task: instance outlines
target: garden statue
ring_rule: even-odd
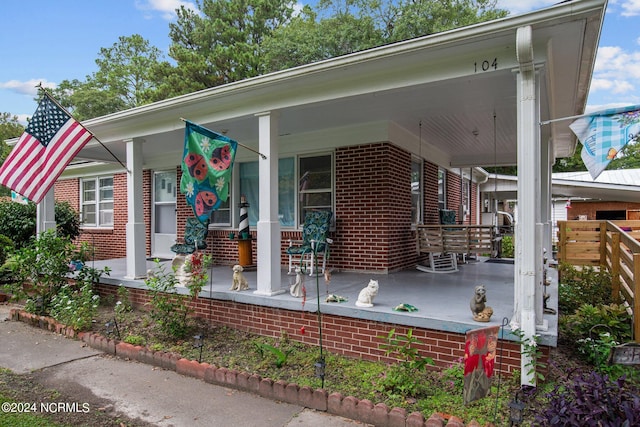
[[[246,290],[249,288],[247,280],[242,273],[244,268],[240,265],[234,265],[233,270],[232,287],[228,290],[237,291],[241,291]]]
[[[375,297],[378,293],[379,286],[377,280],[371,279],[369,283],[365,288],[360,291],[358,298],[355,305],[359,307],[373,307],[373,301]]]
[[[479,285],[475,287],[474,294],[471,300],[470,304],[470,308],[473,315],[473,320],[480,322],[489,322],[490,319],[493,313],[493,309],[485,304],[486,302],[486,290],[484,285]]]
[[[184,255],[186,254],[177,254],[174,258],[172,262],[172,269],[174,270],[175,278],[178,282],[175,286],[183,287],[187,286],[191,279],[191,273],[187,270],[186,266],[190,263],[192,258],[192,254]]]
[[[291,296],[298,298],[303,297],[305,293],[304,284],[304,278],[300,266],[295,268],[296,277],[295,282],[290,288],[290,292]]]

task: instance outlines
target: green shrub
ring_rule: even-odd
[[[15,246],[12,240],[6,236],[0,234],[0,265],[4,264],[7,258],[14,250]]]
[[[78,212],[74,210],[72,206],[67,202],[64,201],[55,203],[55,218],[58,235],[67,237],[71,240],[75,240],[80,234],[80,217]]]
[[[561,314],[573,314],[582,304],[589,304],[593,306],[607,305],[613,302],[611,298],[612,291],[610,274],[605,270],[600,270],[589,266],[579,269],[569,264],[563,263],[559,267],[560,282],[558,288],[558,306]]]
[[[611,340],[618,342],[628,342],[631,338],[631,317],[627,312],[624,306],[615,304],[596,306],[589,304],[584,304],[578,308],[574,314],[570,315],[565,315],[560,317],[560,336],[576,349],[586,355],[590,350],[591,342],[586,339],[590,338],[594,339],[604,332],[610,333]],[[580,346],[587,346],[587,349],[581,349]]]
[[[12,266],[12,272],[15,282],[10,285],[10,289],[15,299],[26,299],[25,306],[26,310],[33,313],[48,315],[52,299],[67,282],[67,276],[69,272],[69,263],[76,249],[69,239],[56,236],[52,229],[42,233],[39,238],[32,241],[30,246],[20,249],[15,253]]]
[[[36,235],[36,205],[33,203],[24,204],[12,202],[9,198],[0,200],[0,234],[6,236],[15,243],[18,248],[26,247]],[[80,229],[79,214],[66,202],[55,202],[55,218],[58,234],[62,237],[67,237],[72,241],[80,235]]]
[[[164,267],[156,260],[156,273],[145,280],[145,284],[150,291],[151,298],[149,303],[151,307],[149,314],[151,318],[163,333],[175,338],[184,338],[190,330],[189,315],[191,311],[189,304],[190,295],[178,294],[176,287],[179,283],[174,272],[166,272]]]
[[[52,297],[51,304],[50,315],[60,322],[77,330],[85,330],[89,328],[96,313],[100,298],[98,295],[93,293],[91,282],[84,282],[79,288],[75,286],[67,284],[63,285],[57,294]]]
[[[501,249],[503,258],[513,258],[514,256],[514,243],[513,236],[509,235],[506,235],[502,237],[501,245],[502,245]]]
[[[129,335],[125,337],[124,342],[134,345],[138,345],[141,346],[145,345],[146,341],[144,337],[137,335]]]
[[[14,202],[9,199],[0,200],[0,234],[4,235],[14,241],[17,248],[21,248],[27,246],[35,235],[36,231],[36,205],[32,203],[24,204]]]
[[[401,361],[396,364],[390,365],[382,377],[378,380],[378,390],[389,395],[398,395],[406,397],[423,395],[427,393],[427,389],[424,382],[419,380],[420,374],[425,371],[426,366],[435,364],[433,359],[421,356],[417,347],[424,344],[413,336],[413,330],[409,329],[406,335],[397,334],[394,328],[387,335],[377,337],[386,340],[380,347],[385,351],[385,355],[395,357]]]

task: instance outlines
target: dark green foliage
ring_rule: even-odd
[[[34,203],[22,204],[13,202],[9,199],[0,200],[0,234],[6,236],[15,243],[16,248],[22,248],[27,246],[35,236],[36,232],[36,206]],[[78,237],[80,232],[79,214],[66,202],[55,202],[55,219],[57,226],[57,231],[61,237],[67,237],[72,240]]]
[[[280,368],[286,364],[287,360],[293,349],[288,349],[284,350],[278,347],[269,344],[256,341],[254,344],[261,358],[265,358],[265,353],[271,354],[275,358],[274,363],[277,368]]]
[[[145,285],[149,288],[151,296],[150,304],[151,308],[149,314],[152,320],[155,321],[161,332],[173,338],[184,338],[191,330],[191,322],[188,316],[191,312],[189,305],[190,296],[178,293],[175,286],[180,283],[173,272],[166,272],[158,261],[156,267],[157,272],[149,278],[145,280]]]
[[[58,236],[70,238],[70,240],[75,240],[80,234],[80,224],[79,213],[73,209],[73,207],[67,202],[64,201],[55,203],[55,218]]]
[[[0,267],[4,264],[9,254],[13,252],[15,245],[11,239],[4,235],[0,234]]]
[[[76,253],[76,247],[68,238],[56,236],[53,231],[49,230],[42,233],[38,239],[33,239],[30,246],[18,249],[13,258],[11,274],[15,282],[10,285],[10,290],[15,299],[26,299],[25,310],[34,313],[48,315],[51,309],[53,299],[67,283],[70,271],[69,264]],[[93,283],[100,274],[88,271],[79,276],[79,281]]]
[[[420,375],[424,372],[427,365],[434,365],[433,359],[421,356],[417,346],[424,344],[413,336],[413,330],[409,329],[406,335],[397,334],[394,328],[385,336],[378,336],[386,342],[380,346],[385,352],[385,356],[390,356],[402,360],[399,363],[389,366],[383,376],[379,379],[378,384],[379,391],[387,394],[405,396],[404,397],[425,395],[428,391],[423,382],[419,380]]]
[[[576,343],[580,340],[592,337],[598,337],[601,332],[609,332],[614,340],[621,342],[628,342],[631,338],[631,317],[627,312],[624,306],[615,304],[595,306],[588,304],[584,304],[578,308],[574,314],[561,316],[560,320],[561,336],[569,343]]]
[[[502,257],[505,258],[513,258],[514,256],[514,240],[513,236],[506,235],[502,237]]]
[[[559,284],[558,293],[558,305],[561,314],[573,314],[582,304],[590,304],[594,306],[605,305],[609,304],[613,302],[611,298],[612,291],[611,284],[611,275],[605,270],[601,270],[590,267],[583,267],[580,269],[568,264],[561,264],[558,269],[561,280]]]
[[[13,202],[9,199],[5,199],[0,202],[0,234],[8,237],[13,241],[18,249],[27,246],[35,235],[36,229],[36,205],[32,203],[24,204]]]
[[[540,412],[536,419],[536,425],[551,426],[635,426],[640,424],[640,390],[627,384],[624,377],[612,382],[607,375],[602,375],[596,372],[575,377],[573,383],[566,387],[558,385],[548,396],[548,406]]]

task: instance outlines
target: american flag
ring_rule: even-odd
[[[36,203],[40,202],[69,163],[93,136],[64,110],[55,103],[46,93],[26,129],[9,155],[0,168],[0,183],[30,200]]]

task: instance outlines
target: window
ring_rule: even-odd
[[[438,168],[438,209],[442,210],[447,208],[446,207],[446,170],[442,168]]]
[[[412,170],[411,173],[411,218],[412,225],[414,225],[422,223],[422,161],[414,158],[411,163]]]
[[[113,208],[114,204],[113,193],[113,177],[100,177],[96,178],[81,179],[81,216],[82,226],[87,227],[113,227]]]
[[[216,226],[231,226],[231,183],[229,189],[229,196],[226,201],[220,203],[219,207],[211,213],[210,220],[210,224]]]
[[[332,210],[333,196],[333,191],[332,154],[309,157],[299,157],[298,177],[299,211],[299,222],[303,223],[307,212],[315,210]]]
[[[295,198],[294,157],[279,159],[278,166],[278,213],[280,225],[291,227],[295,226]],[[246,196],[247,201],[250,205],[248,209],[249,221],[250,226],[256,226],[259,216],[259,166],[257,161],[253,162],[240,163],[240,189],[239,193]]]

